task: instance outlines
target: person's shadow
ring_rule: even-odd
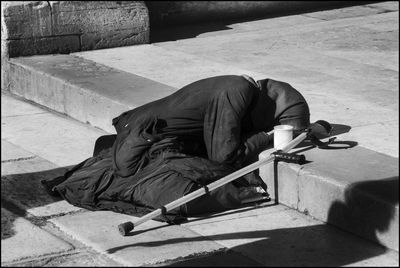
[[[354,232],[359,235],[367,238],[379,244],[381,243],[377,233],[383,234],[388,231],[391,225],[398,224],[393,220],[397,210],[398,214],[399,192],[399,177],[393,177],[370,181],[365,181],[354,183],[347,187],[344,194],[345,199],[344,202],[340,201],[335,201],[330,207],[327,222],[340,228]],[[392,245],[398,245],[398,236],[393,236],[391,241]]]

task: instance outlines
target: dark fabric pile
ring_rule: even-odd
[[[109,210],[139,216],[158,208],[257,160],[258,154],[271,146],[271,138],[264,132],[272,129],[274,125],[290,122],[299,128],[309,126],[309,112],[307,104],[301,94],[288,84],[268,79],[255,82],[240,76],[229,75],[204,79],[185,86],[171,95],[126,112],[113,119],[113,124],[118,134],[102,137],[97,141],[94,156],[73,167],[63,176],[42,182],[51,193],[60,195],[71,204],[92,210]],[[236,208],[241,205],[240,192],[243,187],[252,186],[267,187],[255,171],[241,178],[225,185],[170,212],[158,219],[174,223],[190,216]]]

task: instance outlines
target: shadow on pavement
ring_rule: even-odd
[[[347,233],[341,231],[324,224],[293,228],[284,228],[272,230],[263,230],[228,233],[205,236],[200,236],[193,238],[178,238],[142,243],[137,243],[110,249],[107,252],[112,254],[119,250],[130,247],[146,247],[150,248],[174,244],[191,242],[212,240],[224,244],[229,244],[229,240],[250,239],[254,239],[256,241],[232,247],[231,250],[237,252],[256,261],[264,266],[333,266],[337,267],[378,256],[386,252],[385,248],[379,246],[354,236],[349,237]],[[218,256],[220,257],[209,256],[198,259],[194,259],[181,262],[182,265],[189,266],[202,264],[208,266],[213,266],[212,260],[219,263],[225,263],[226,267],[236,265],[223,255]],[[364,244],[368,244],[367,248]]]
[[[394,218],[399,201],[399,177],[392,177],[383,179],[370,181],[364,181],[351,184],[345,191],[344,195],[345,199],[344,202],[340,201],[334,202],[331,206],[328,215],[328,222],[343,229],[348,230],[367,238],[377,243],[380,243],[377,233],[383,233],[389,230],[392,218]],[[371,196],[376,197],[371,199]]]
[[[228,25],[233,24],[247,22],[264,19],[270,19],[278,17],[288,16],[333,9],[374,3],[379,1],[306,1],[301,4],[294,2],[292,3],[288,2],[278,5],[270,6],[267,10],[263,9],[249,13],[244,11],[236,16],[230,16],[229,7],[226,7],[227,11],[224,15],[217,16],[216,13],[208,12],[208,15],[202,15],[196,14],[196,11],[187,9],[184,4],[179,3],[179,1],[145,1],[149,10],[150,24],[152,28],[150,35],[150,43],[172,41],[196,37],[201,34],[210,32],[228,30],[233,29]]]
[[[54,169],[31,173],[15,174],[6,175],[1,177],[1,205],[2,209],[1,220],[1,239],[7,239],[14,235],[13,224],[16,218],[21,217],[26,217],[28,209],[44,206],[62,200],[62,198],[50,196],[39,182],[44,179],[48,179],[62,175],[70,167],[63,167]]]
[[[15,225],[13,223],[17,218],[26,216],[26,211],[17,207],[11,203],[2,199],[1,200],[1,240],[9,238],[16,234],[15,233],[13,226]],[[7,211],[5,208],[3,207],[7,207]]]

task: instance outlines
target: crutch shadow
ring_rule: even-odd
[[[225,211],[227,212],[205,214],[197,217],[188,218],[188,222],[192,223],[197,221],[201,221],[207,219],[222,217],[223,217],[240,213],[248,211],[256,210],[261,208],[270,207],[278,205],[278,204],[271,202],[273,201],[269,201],[267,202],[258,202],[246,204],[241,207],[241,208],[233,210]]]
[[[319,224],[308,226],[281,228],[269,230],[265,230],[235,231],[235,232],[216,230],[215,231],[209,230],[212,234],[204,236],[200,235],[192,237],[178,237],[135,243],[109,249],[107,253],[112,254],[120,250],[127,248],[135,248],[139,250],[146,248],[150,250],[157,247],[179,245],[183,246],[186,244],[194,245],[198,243],[209,241],[215,241],[224,245],[230,241],[237,241],[237,245],[229,248],[234,252],[240,255],[249,256],[254,262],[264,266],[272,266],[295,267],[293,266],[325,267],[329,266],[338,267],[345,265],[350,264],[384,254],[387,250],[380,246],[355,236],[350,236],[345,232],[325,224]],[[191,266],[200,264],[210,266],[212,266],[217,263],[224,263],[224,266],[236,266],[237,262],[228,258],[223,254],[215,257],[213,253],[209,253],[199,259],[197,257],[179,262],[179,266]]]
[[[279,205],[275,203],[270,202],[272,201],[265,202],[259,201],[261,202],[257,202],[245,204],[239,208],[238,209],[226,211],[218,213],[208,213],[197,216],[194,216],[187,218],[187,220],[180,223],[191,223],[199,221],[202,221],[206,219],[207,219],[209,223],[209,219],[216,218],[216,219],[227,216],[245,212],[254,210],[262,208],[274,206]],[[126,236],[133,236],[150,231],[168,227],[172,224],[169,224],[165,223],[165,225],[162,225],[155,227],[143,230],[139,230],[133,231],[127,234]]]

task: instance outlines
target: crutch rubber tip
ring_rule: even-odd
[[[123,223],[119,225],[118,226],[119,233],[123,236],[125,236],[131,231],[134,229],[134,224],[131,222],[126,222],[124,223]]]

